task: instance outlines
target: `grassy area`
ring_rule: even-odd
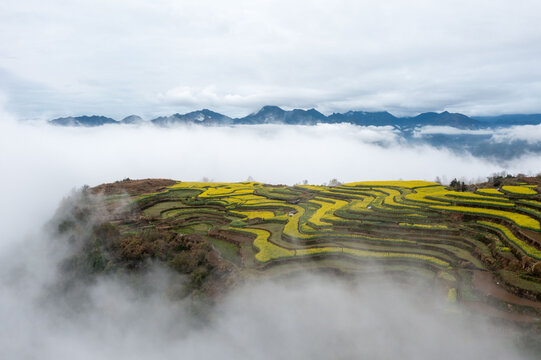
[[[541,294],[541,284],[538,279],[535,281],[523,277],[526,274],[521,274],[521,272],[504,270],[500,270],[499,274],[505,282],[514,287],[535,293],[536,294]]]
[[[225,240],[214,238],[208,238],[208,239],[221,255],[221,256],[237,265],[241,265],[240,247],[232,243]]]

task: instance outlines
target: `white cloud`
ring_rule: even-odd
[[[99,128],[67,128],[33,124],[18,124],[14,122],[4,122],[0,136],[3,168],[13,169],[23,181],[12,185],[20,191],[38,181],[46,187],[64,184],[62,191],[87,183],[92,185],[124,178],[166,177],[182,180],[197,180],[205,176],[222,181],[243,181],[250,175],[261,181],[291,184],[306,178],[317,184],[335,177],[345,181],[392,179],[431,179],[443,175],[474,178],[502,170],[502,165],[471,157],[467,159],[445,150],[439,150],[426,146],[412,147],[402,143],[396,132],[390,127],[359,127],[347,124],[308,126],[283,126],[277,125],[214,127],[183,126],[172,128],[103,126]],[[514,169],[506,168],[510,173],[520,167],[521,159],[514,161]],[[524,172],[540,170],[527,168],[518,170]],[[59,181],[57,174],[62,174]]]
[[[1,195],[5,204],[17,203],[23,194],[29,199],[37,199],[41,205],[22,208],[0,207],[0,222],[25,224],[27,217],[41,217],[52,212],[58,200],[71,189],[85,184],[94,185],[126,178],[170,178],[180,180],[199,180],[206,177],[219,181],[244,181],[250,176],[262,182],[292,184],[307,179],[314,184],[320,184],[334,178],[344,181],[410,179],[434,180],[437,176],[449,179],[455,178],[478,179],[503,170],[512,173],[537,173],[541,170],[537,154],[526,154],[508,163],[498,163],[427,146],[409,146],[391,127],[360,127],[347,124],[308,126],[283,126],[277,125],[214,127],[184,126],[173,128],[118,126],[105,126],[98,128],[73,128],[55,127],[37,123],[20,123],[5,116],[0,123],[0,167],[5,175],[0,180],[0,187],[5,192]]]
[[[141,296],[121,278],[107,278],[88,286],[74,299],[62,292],[55,292],[56,268],[63,249],[58,239],[49,239],[41,230],[42,224],[51,217],[59,201],[70,189],[87,183],[92,185],[126,178],[162,177],[183,180],[197,180],[204,176],[223,181],[245,180],[250,175],[259,180],[274,183],[291,183],[307,179],[316,184],[335,178],[345,181],[392,179],[433,179],[438,176],[473,178],[502,170],[525,172],[538,169],[538,157],[525,157],[514,161],[511,169],[469,156],[460,156],[426,146],[408,148],[391,128],[357,127],[349,125],[289,126],[268,125],[213,128],[184,126],[172,128],[106,126],[98,128],[66,128],[18,122],[4,114],[0,122],[0,167],[4,175],[0,178],[0,229],[0,358],[86,359],[157,358],[239,359],[304,358],[390,358],[399,356],[404,359],[475,357],[488,356],[495,359],[520,358],[511,342],[496,329],[487,327],[483,321],[443,315],[436,304],[444,301],[441,294],[428,297],[424,287],[421,301],[406,290],[362,283],[357,287],[326,277],[291,279],[285,282],[261,282],[238,288],[219,303],[206,323],[195,326],[184,303],[173,303],[164,297],[168,283],[165,272],[150,274],[147,283],[154,289],[149,296]]]
[[[261,105],[280,104],[286,108],[291,107],[287,104],[299,104],[298,107],[305,108],[317,106],[318,101],[330,97],[330,93],[323,92],[307,88],[294,88],[284,89],[280,87],[250,87],[239,89],[235,92],[225,92],[221,90],[215,85],[211,85],[202,88],[198,88],[186,86],[178,87],[157,94],[155,100],[156,105],[163,104],[167,104],[175,106],[183,106],[187,108],[205,108],[203,107],[216,108],[225,107],[234,113],[225,113],[233,117],[238,114],[244,114],[248,110],[257,111]]]
[[[541,58],[539,18],[541,4],[534,0],[524,0],[518,5],[505,0],[488,1],[430,1],[424,0],[375,2],[343,1],[227,1],[114,1],[73,2],[24,0],[4,0],[0,6],[0,66],[6,73],[0,77],[18,78],[21,83],[34,82],[42,91],[17,91],[17,84],[2,86],[10,97],[10,107],[27,117],[46,110],[59,115],[87,112],[121,116],[136,112],[152,115],[175,111],[187,111],[208,105],[231,116],[246,114],[268,103],[291,107],[314,106],[325,112],[354,109],[387,110],[399,114],[445,109],[473,114],[541,111],[537,100],[541,95],[539,62]],[[41,105],[42,109],[27,107],[28,103]]]
[[[495,142],[509,142],[519,140],[525,141],[530,144],[541,143],[541,124],[537,125],[533,125],[515,126],[505,129],[499,130],[494,134],[493,138]]]
[[[450,135],[489,135],[492,141],[500,143],[505,142],[507,143],[520,140],[525,141],[529,144],[536,144],[541,143],[541,124],[537,125],[521,125],[502,128],[490,129],[475,129],[477,130],[462,129],[446,126],[426,126],[415,129],[414,136],[418,138],[427,135],[441,134]]]
[[[450,135],[490,135],[494,134],[495,130],[491,129],[479,129],[475,130],[465,129],[461,129],[449,126],[425,126],[414,129],[414,137],[421,137],[425,135],[441,134]]]

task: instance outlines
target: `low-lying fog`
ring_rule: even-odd
[[[410,290],[360,281],[355,285],[323,276],[305,276],[247,284],[237,289],[211,311],[204,324],[192,317],[186,303],[169,301],[166,294],[172,275],[158,268],[146,279],[154,291],[143,296],[119,278],[104,279],[74,295],[67,296],[54,291],[57,263],[65,248],[54,243],[43,230],[44,223],[51,218],[60,201],[73,188],[129,178],[161,177],[182,180],[200,180],[205,177],[219,181],[244,181],[250,176],[259,181],[292,184],[306,179],[311,183],[320,184],[334,178],[344,182],[356,180],[461,178],[475,180],[499,171],[535,173],[541,170],[538,156],[527,154],[510,164],[498,164],[470,156],[462,156],[427,146],[410,147],[390,128],[361,128],[348,125],[294,126],[253,126],[216,128],[184,127],[169,129],[138,127],[65,128],[19,123],[5,116],[0,122],[0,187],[2,202],[0,213],[0,359],[108,359],[169,358],[279,359],[288,358],[315,359],[390,359],[398,356],[402,359],[470,359],[475,358],[518,359],[509,336],[479,320],[469,320],[440,308],[442,298],[423,293],[422,298]]]
[[[167,274],[159,270],[149,275],[147,280],[153,291],[145,296],[127,285],[123,278],[107,278],[85,289],[84,293],[68,300],[59,295],[44,299],[42,289],[48,279],[38,272],[42,265],[20,255],[18,259],[8,261],[9,266],[22,265],[27,273],[7,274],[3,266],[0,303],[0,357],[6,359],[297,359],[520,359],[519,355],[511,340],[513,336],[493,328],[479,319],[468,319],[453,311],[445,310],[428,289],[418,293],[395,286],[360,282],[353,284],[325,276],[298,276],[283,281],[269,280],[248,284],[236,290],[215,306],[204,321],[189,314],[189,303],[171,301],[164,297]],[[25,258],[26,264],[20,264],[21,258]]]

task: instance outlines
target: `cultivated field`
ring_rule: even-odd
[[[276,186],[256,182],[226,183],[181,182],[161,186],[146,194],[128,192],[123,195],[117,191],[106,193],[107,204],[112,204],[120,200],[133,204],[130,217],[120,216],[111,222],[118,230],[123,254],[132,250],[126,243],[126,237],[143,249],[140,258],[159,258],[186,272],[207,268],[199,274],[203,279],[219,269],[224,273],[236,272],[248,276],[281,276],[300,269],[314,269],[366,276],[390,275],[404,281],[422,279],[441,289],[449,304],[456,303],[494,318],[538,327],[541,309],[541,197],[535,184],[519,183],[493,188],[471,189],[465,192],[453,191],[437,183],[418,181],[359,182],[332,186]],[[193,255],[194,244],[208,244],[212,254],[191,267],[185,265]],[[190,249],[189,255],[179,258],[182,249]],[[167,245],[175,240],[176,248]],[[166,240],[160,239],[160,234],[166,234]],[[155,232],[149,241],[149,231]]]

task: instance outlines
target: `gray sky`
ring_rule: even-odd
[[[314,107],[325,113],[354,109],[387,110],[398,115],[408,115],[426,111],[459,111],[470,115],[541,112],[541,3],[537,0],[442,0],[332,1],[233,0],[229,1],[117,0],[69,1],[3,0],[0,5],[0,95],[6,109],[20,118],[46,118],[65,115],[94,113],[120,117],[135,113],[148,117],[175,112],[184,112],[205,107],[233,116],[245,115],[266,104],[305,108]]]

